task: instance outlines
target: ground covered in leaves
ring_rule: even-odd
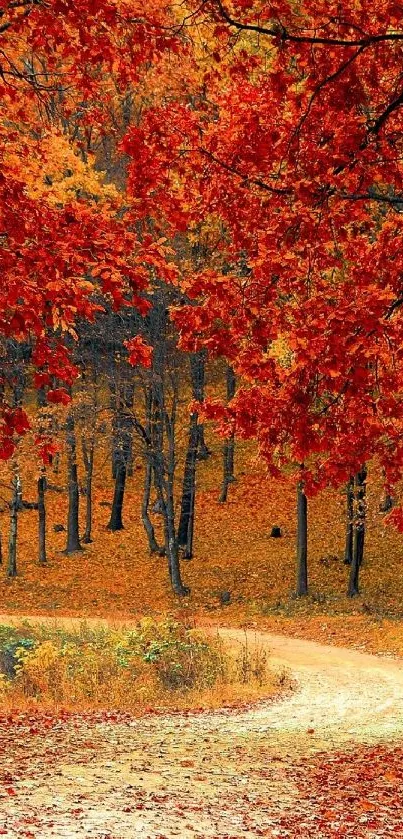
[[[260,635],[259,642],[271,650],[272,661],[290,667],[296,679],[296,689],[281,700],[242,710],[189,714],[152,714],[138,720],[124,714],[71,715],[64,711],[56,715],[11,713],[0,720],[1,769],[0,776],[0,834],[14,839],[64,837],[75,839],[124,839],[137,836],[147,839],[205,839],[251,839],[255,837],[354,837],[370,839],[403,835],[403,717],[402,713],[403,667],[399,662],[303,641]],[[232,630],[225,633],[228,644],[241,644],[242,632]]]
[[[99,452],[94,483],[94,542],[78,555],[64,556],[66,533],[53,530],[66,522],[66,488],[63,483],[64,465],[62,461],[59,475],[49,477],[63,492],[47,492],[48,524],[48,565],[40,568],[37,563],[37,511],[26,510],[19,515],[18,577],[10,581],[0,576],[1,611],[5,613],[104,617],[122,621],[146,615],[156,617],[170,613],[189,622],[258,626],[318,640],[403,655],[403,577],[401,567],[403,537],[385,523],[385,516],[378,510],[382,491],[373,469],[368,482],[368,520],[366,554],[361,576],[362,596],[351,601],[345,597],[348,570],[343,563],[345,520],[345,499],[342,491],[327,490],[309,502],[309,554],[310,596],[301,602],[293,598],[295,583],[295,490],[291,481],[274,481],[263,474],[248,444],[238,444],[236,465],[237,481],[230,489],[228,504],[218,504],[221,461],[221,442],[211,437],[212,457],[199,465],[195,553],[193,561],[183,563],[183,575],[192,595],[180,601],[171,594],[165,559],[149,555],[139,513],[143,475],[143,461],[136,462],[133,477],[129,479],[124,509],[124,530],[115,534],[106,530],[113,490],[108,453]],[[35,466],[26,455],[23,478],[24,498],[35,498]],[[6,545],[8,517],[5,507],[0,517],[3,541]],[[272,526],[281,527],[282,538],[270,538]],[[222,606],[222,593],[229,595],[230,604]],[[153,515],[158,533],[159,516]]]

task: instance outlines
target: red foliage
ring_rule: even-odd
[[[129,352],[129,361],[132,366],[141,366],[146,368],[150,368],[152,363],[152,347],[145,343],[141,336],[135,336],[135,337],[124,343]]]
[[[72,117],[78,121],[76,151],[86,150],[85,135],[88,120],[102,133],[103,109],[95,103],[103,97],[101,89],[106,73],[113,74],[116,85],[126,86],[137,81],[141,66],[166,49],[176,50],[176,40],[168,25],[171,11],[158,1],[149,3],[147,10],[135,0],[127,4],[116,0],[86,0],[78,5],[64,0],[52,0],[48,3],[12,2],[5,0],[1,4],[2,56],[7,69],[1,76],[2,116],[0,132],[1,173],[0,178],[0,337],[29,341],[34,348],[33,360],[40,370],[35,379],[37,386],[47,386],[54,376],[70,386],[76,373],[62,340],[66,333],[73,335],[76,318],[91,319],[100,308],[100,292],[118,308],[131,296],[144,314],[145,303],[140,294],[148,283],[149,265],[162,266],[162,246],[151,241],[140,243],[132,227],[110,206],[107,211],[85,197],[62,204],[38,200],[28,189],[22,165],[25,160],[41,154],[40,140],[50,124],[62,121],[65,126]],[[7,410],[0,432],[0,457],[9,457],[14,450],[13,435],[17,438],[23,431],[19,414]],[[65,390],[58,388],[50,392],[50,401],[66,401]],[[57,107],[54,92],[62,89],[65,79],[68,83]],[[28,69],[27,54],[33,66]]]
[[[144,113],[141,125],[130,131],[124,147],[132,158],[130,182],[133,195],[141,194],[145,214],[161,215],[175,234],[187,226],[196,237],[208,218],[218,231],[207,272],[185,267],[184,289],[193,302],[174,314],[187,350],[205,346],[210,352],[226,355],[245,382],[232,404],[238,434],[257,437],[261,452],[270,465],[309,463],[305,473],[308,491],[330,483],[339,484],[376,453],[391,485],[401,477],[403,464],[401,397],[403,373],[401,207],[403,203],[402,133],[403,99],[399,91],[402,40],[395,4],[346,4],[305,3],[302,9],[288,0],[273,4],[234,2],[229,9],[218,0],[194,9],[195,19],[204,26],[210,54],[216,57],[201,74],[196,53],[180,66],[187,80],[172,93],[177,79],[167,80],[166,104],[155,103]]]

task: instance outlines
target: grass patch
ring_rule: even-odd
[[[235,654],[226,650],[219,638],[207,637],[172,620],[158,621],[143,619],[132,630],[89,626],[83,621],[76,630],[25,623],[18,626],[0,626],[0,706],[4,708],[44,707],[78,709],[116,709],[135,712],[158,707],[192,708],[215,707],[247,701],[279,692],[285,680],[270,673],[265,652],[257,647],[250,648],[246,641]]]

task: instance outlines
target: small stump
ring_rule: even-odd
[[[273,526],[271,530],[270,537],[273,538],[279,538],[282,536],[282,532],[280,527],[278,526]]]

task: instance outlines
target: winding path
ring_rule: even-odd
[[[287,768],[302,759],[308,762],[316,753],[363,744],[403,742],[403,662],[349,650],[271,634],[249,632],[248,643],[264,647],[275,667],[291,669],[297,688],[282,700],[262,703],[252,709],[239,712],[212,712],[194,715],[169,715],[148,717],[125,724],[102,723],[90,726],[64,723],[36,741],[15,750],[13,755],[3,753],[2,768],[16,779],[13,795],[0,798],[0,834],[12,837],[87,839],[208,839],[233,839],[298,835],[279,828],[279,815],[293,808],[299,794]],[[245,643],[244,631],[220,628],[220,635],[231,645]],[[321,836],[308,829],[297,836]]]

